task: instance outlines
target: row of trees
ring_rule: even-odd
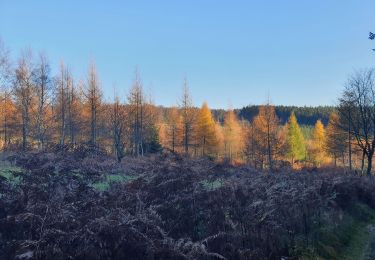
[[[352,163],[360,153],[362,171],[367,162],[367,173],[371,172],[371,163],[375,148],[374,138],[375,132],[374,72],[370,70],[357,73],[349,80],[337,110],[331,113],[326,127],[318,119],[311,136],[304,136],[293,112],[285,124],[278,116],[275,107],[269,103],[259,107],[257,113],[251,120],[239,119],[235,110],[221,111],[220,116],[215,118],[205,102],[200,109],[194,107],[186,78],[183,85],[183,93],[176,107],[166,109],[158,108],[144,92],[140,73],[136,70],[134,80],[125,100],[116,94],[112,102],[104,102],[99,78],[94,62],[90,64],[85,80],[75,80],[68,66],[61,62],[58,74],[52,77],[49,62],[45,55],[41,54],[36,57],[29,51],[24,51],[15,64],[11,64],[9,52],[0,42],[0,80],[1,88],[0,111],[1,148],[36,149],[43,150],[51,146],[65,147],[83,143],[104,149],[112,153],[120,160],[127,154],[141,156],[147,153],[159,151],[163,148],[171,151],[198,156],[208,156],[216,159],[251,163],[254,167],[271,169],[281,166],[288,160],[293,166],[297,162],[311,163],[318,166],[330,162],[337,164],[347,165],[352,169]]]
[[[51,146],[64,147],[68,145],[73,146],[82,143],[95,147],[100,147],[114,153],[119,160],[126,154],[142,155],[147,152],[159,149],[158,142],[158,131],[156,127],[157,116],[156,108],[144,93],[141,80],[137,70],[133,84],[127,96],[127,105],[120,103],[120,99],[117,95],[113,103],[104,102],[100,80],[94,62],[90,64],[86,79],[75,81],[69,69],[62,61],[57,75],[52,76],[49,62],[45,55],[41,54],[35,57],[30,50],[24,51],[15,64],[11,63],[9,53],[4,44],[0,42],[0,83],[1,91],[0,108],[1,112],[0,119],[1,149],[15,148],[20,149],[38,149],[43,150]]]
[[[347,160],[347,136],[341,128],[339,116],[336,112],[331,113],[327,127],[318,119],[310,137],[305,137],[297,121],[295,114],[291,114],[287,123],[282,125],[275,111],[275,107],[270,104],[259,106],[259,112],[251,122],[244,120],[239,120],[236,114],[231,109],[225,113],[223,123],[215,120],[206,102],[200,109],[192,109],[189,124],[189,132],[186,136],[186,123],[183,110],[179,112],[179,108],[172,108],[166,112],[165,119],[160,124],[160,139],[162,146],[174,152],[186,152],[198,156],[206,156],[233,161],[247,162],[258,168],[263,168],[271,169],[282,166],[287,160],[293,165],[299,165],[308,163],[318,166],[322,164],[331,163],[345,165]],[[190,141],[186,142],[187,135]]]

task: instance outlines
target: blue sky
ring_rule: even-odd
[[[204,100],[213,108],[239,107],[250,104],[262,104],[269,94],[274,104],[295,105],[329,105],[334,104],[348,75],[356,69],[373,66],[375,61],[375,42],[366,39],[370,30],[375,31],[375,0],[317,0],[311,1],[291,0],[225,1],[213,0],[107,1],[34,1],[0,0],[0,36],[12,52],[15,59],[23,48],[30,47],[36,52],[43,51],[47,53],[53,67],[57,68],[60,60],[64,59],[77,78],[84,78],[90,59],[95,59],[106,98],[113,96],[113,86],[124,96],[133,81],[135,66],[139,67],[145,90],[152,94],[155,103],[163,105],[175,105],[181,95],[183,78],[187,76],[195,105],[201,105]]]

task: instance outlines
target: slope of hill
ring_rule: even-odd
[[[72,152],[15,154],[2,161],[0,177],[0,259],[27,257],[41,259],[279,259],[283,257],[303,257],[309,259],[353,259],[364,252],[371,256],[371,247],[366,241],[373,233],[366,231],[375,218],[375,183],[373,179],[356,175],[339,169],[308,169],[297,172],[287,169],[271,174],[256,171],[246,166],[231,166],[200,158],[193,159],[171,154],[164,154],[142,158],[127,158],[120,164],[103,154],[93,153],[80,149]]]

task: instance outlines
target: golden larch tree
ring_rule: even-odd
[[[16,105],[12,99],[10,92],[4,91],[0,96],[0,123],[2,140],[1,143],[1,148],[4,150],[8,148],[15,140],[20,135],[19,126],[21,121],[19,113],[18,113]]]
[[[324,126],[321,121],[322,120],[317,120],[314,129],[312,136],[311,144],[312,146],[311,156],[314,163],[319,166],[321,163],[325,161],[326,155],[326,135],[325,131]]]
[[[243,149],[242,127],[241,126],[233,110],[230,110],[225,114],[224,119],[224,154],[225,158],[231,161],[240,157]]]
[[[216,122],[215,125],[215,131],[217,142],[217,146],[216,155],[217,159],[221,159],[224,154],[224,134],[223,127],[220,122]]]
[[[265,160],[262,160],[262,163],[266,161],[270,170],[273,168],[273,161],[280,148],[279,135],[279,119],[275,112],[275,107],[271,105],[267,104],[259,107],[259,113],[254,119],[253,123],[254,127],[254,133],[256,148]],[[263,169],[263,163],[262,166]]]
[[[200,155],[213,155],[216,151],[218,142],[217,141],[215,130],[215,122],[213,118],[210,110],[206,101],[202,106],[198,113],[196,127],[196,138],[197,138],[196,142],[200,150]]]
[[[341,157],[343,165],[345,163],[344,156],[346,149],[347,139],[347,133],[342,129],[339,116],[337,112],[332,112],[329,117],[329,121],[326,130],[326,149],[327,153],[333,157],[335,167],[337,164],[337,158]]]
[[[184,81],[183,90],[183,94],[181,98],[180,105],[181,114],[182,128],[182,145],[185,153],[188,154],[189,152],[189,147],[193,146],[193,143],[191,139],[193,139],[194,129],[195,118],[196,114],[194,109],[192,105],[192,100],[188,85],[187,79],[185,77]]]
[[[169,111],[168,109],[166,123],[164,127],[165,134],[164,139],[165,137],[165,146],[173,152],[177,152],[179,145],[182,141],[182,135],[181,137],[182,130],[182,126],[181,117],[177,108],[176,107],[172,107]]]

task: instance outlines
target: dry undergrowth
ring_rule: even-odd
[[[273,174],[258,172],[248,167],[219,164],[206,159],[192,159],[170,154],[165,154],[143,158],[125,158],[121,164],[103,154],[78,151],[60,153],[36,153],[16,154],[7,158],[15,166],[23,168],[22,172],[13,172],[21,180],[16,184],[0,176],[0,256],[5,259],[21,258],[46,259],[278,259],[282,256],[298,255],[317,246],[319,239],[317,230],[322,226],[333,226],[338,223],[349,206],[358,201],[375,208],[375,182],[370,178],[360,177],[342,170],[289,171],[282,171]],[[96,188],[105,182],[107,186],[101,189]]]

